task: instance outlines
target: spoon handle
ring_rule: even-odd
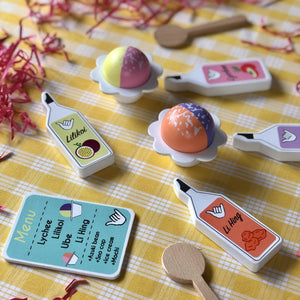
[[[198,278],[193,280],[193,286],[200,295],[202,296],[204,300],[218,300],[218,298],[216,295],[208,285],[205,281],[202,276],[197,276]]]
[[[188,31],[188,35],[192,37],[214,33],[220,32],[245,26],[249,24],[246,17],[243,15],[238,15],[228,18],[226,18],[216,21],[196,26],[191,27],[186,29]]]

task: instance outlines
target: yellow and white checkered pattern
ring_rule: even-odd
[[[87,278],[90,284],[79,286],[72,299],[90,300],[95,299],[134,299],[139,300],[158,299],[199,299],[198,293],[190,286],[179,284],[168,278],[162,268],[161,255],[166,247],[176,242],[187,242],[200,248],[206,259],[204,278],[220,299],[258,300],[300,300],[300,259],[295,255],[300,248],[300,162],[282,163],[259,154],[240,152],[232,147],[232,137],[235,132],[258,132],[275,123],[300,123],[300,97],[295,91],[295,83],[300,80],[300,37],[293,38],[296,54],[273,52],[243,44],[243,39],[278,47],[285,44],[285,40],[262,31],[255,25],[246,28],[198,38],[189,47],[179,50],[162,49],[153,38],[154,27],[143,31],[111,22],[104,22],[89,39],[85,33],[93,24],[93,17],[86,16],[79,21],[66,21],[69,30],[47,27],[49,31],[58,33],[63,39],[72,62],[66,62],[64,56],[57,54],[44,58],[43,62],[47,75],[43,88],[54,96],[57,102],[82,112],[115,152],[115,164],[85,179],[78,178],[67,162],[50,140],[45,127],[46,116],[40,99],[40,91],[33,87],[27,88],[34,103],[23,105],[37,126],[37,130],[28,130],[26,134],[17,134],[11,142],[9,125],[1,124],[0,151],[11,151],[15,154],[9,159],[0,163],[0,204],[6,207],[7,213],[0,213],[0,250],[1,254],[22,199],[26,194],[34,192],[130,208],[136,212],[136,218],[121,275],[117,280],[112,281],[93,278]],[[181,177],[197,189],[224,194],[256,217],[284,238],[283,248],[257,273],[252,273],[200,232],[192,225],[188,210],[175,196],[172,186],[174,177]],[[147,133],[148,125],[157,119],[158,112],[182,102],[195,102],[221,118],[221,127],[228,135],[227,144],[219,150],[216,160],[189,168],[177,167],[169,157],[158,155],[152,148],[152,139]],[[263,92],[223,97],[204,97],[190,92],[170,93],[163,89],[163,77],[180,73],[185,73],[202,63],[237,59],[257,56],[263,59],[274,78],[271,90]],[[159,80],[159,88],[133,104],[121,105],[111,97],[101,93],[97,84],[90,79],[89,73],[94,68],[97,57],[123,45],[131,45],[151,54],[156,62],[164,68],[164,74]],[[8,263],[0,255],[0,299],[22,298],[51,300],[56,297],[64,295],[64,287],[74,278],[80,278],[75,275]],[[279,30],[293,30],[294,22],[300,22],[300,0],[289,0],[277,1],[265,7],[232,0],[219,6],[211,5],[197,10],[196,17],[189,11],[178,13],[172,22],[185,26],[203,23],[240,13],[244,13],[253,24],[258,24],[262,16]],[[0,26],[16,37],[18,36],[18,20],[28,13],[24,0],[1,0],[0,5]],[[39,35],[36,25],[27,19],[24,23],[24,35],[32,33]]]

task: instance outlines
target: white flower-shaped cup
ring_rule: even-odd
[[[104,55],[97,58],[96,63],[97,67],[91,71],[90,75],[92,80],[99,83],[99,87],[101,91],[105,94],[113,95],[116,100],[121,103],[131,103],[135,102],[142,97],[143,93],[148,93],[153,91],[157,88],[158,84],[157,78],[163,74],[163,68],[159,65],[153,62],[152,56],[144,52],[144,54],[147,58],[150,64],[151,71],[148,79],[146,82],[139,86],[131,88],[123,88],[115,86],[108,82],[104,77],[102,71],[104,62],[107,56],[108,55]]]
[[[153,148],[158,154],[165,155],[169,155],[176,164],[183,167],[191,167],[196,165],[200,162],[207,162],[213,160],[217,156],[218,148],[226,143],[227,139],[226,133],[220,129],[221,123],[220,119],[214,114],[211,112],[211,116],[214,122],[214,128],[215,132],[213,141],[209,147],[199,152],[192,153],[188,153],[177,151],[168,146],[165,142],[161,136],[161,125],[162,121],[169,110],[170,109],[166,109],[161,111],[159,115],[159,119],[151,124],[148,128],[148,132],[150,136],[154,138]]]

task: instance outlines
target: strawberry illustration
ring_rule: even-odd
[[[255,65],[249,63],[245,63],[247,64],[244,64],[239,68],[235,66],[231,67],[235,70],[238,71],[242,71],[250,74],[253,78],[257,78],[258,76],[259,75],[257,70],[256,69]]]
[[[258,73],[254,65],[252,64],[245,64],[241,66],[241,70],[244,72],[246,72],[250,74],[251,76],[255,78],[258,77]]]

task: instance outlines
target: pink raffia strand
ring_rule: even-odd
[[[62,297],[56,297],[52,300],[66,300],[70,298],[73,294],[77,292],[77,291],[76,287],[80,284],[88,284],[88,281],[84,279],[80,280],[73,279],[69,285],[65,288],[66,294]],[[28,300],[28,298],[13,298],[9,300]],[[5,208],[2,206],[0,206],[0,211],[1,209],[1,207]]]
[[[65,289],[67,291],[73,288],[75,288],[80,284],[88,284],[88,281],[84,279],[79,280],[73,279],[71,282]]]
[[[32,20],[38,24],[47,23],[53,23],[61,21],[62,17],[62,15],[66,16],[70,12],[71,6],[71,5],[70,1],[66,0],[59,0],[39,1],[25,0],[27,6],[29,10],[29,15],[28,15]]]
[[[25,0],[29,11],[29,17],[38,24],[47,23],[55,24],[63,21],[67,17],[86,14],[91,11],[87,7],[93,8],[91,13],[93,13],[96,23],[86,32],[89,34],[102,23],[108,19],[121,21],[138,28],[142,28],[154,25],[155,26],[161,25],[166,23],[177,13],[182,10],[189,9],[194,11],[198,8],[210,3],[222,4],[225,0],[180,0],[176,1],[168,0],[47,0],[43,1],[39,0]],[[255,5],[263,5],[266,0],[238,0],[242,2]],[[81,6],[77,4],[82,4]]]
[[[67,61],[70,61],[69,57],[66,51],[64,50],[65,46],[60,38],[57,37],[56,33],[52,34],[47,33],[45,37],[43,38],[42,43],[43,50],[41,52],[42,54],[46,54],[53,53],[61,52],[64,54]]]
[[[275,35],[283,37],[295,37],[300,36],[300,28],[299,28],[295,30],[290,32],[284,31],[280,31],[271,29],[265,24],[264,17],[262,17],[260,21],[260,28],[265,31],[273,35]]]
[[[264,49],[272,51],[276,51],[288,53],[293,53],[297,55],[300,55],[300,54],[296,53],[293,46],[292,39],[294,37],[300,36],[300,28],[290,32],[284,31],[280,31],[271,29],[265,24],[264,17],[261,17],[260,22],[260,28],[270,34],[281,37],[286,38],[288,44],[284,47],[272,47],[268,46],[258,43],[242,40],[242,42],[252,46],[256,46]],[[298,82],[297,82],[295,86],[296,92],[299,96],[300,94],[300,81]]]
[[[48,0],[44,1],[32,0],[25,0],[29,11],[29,17],[38,24],[47,23],[55,24],[56,23],[63,22],[66,17],[71,17],[86,14],[91,10],[86,9],[88,7],[92,8],[91,12],[94,16],[96,24],[88,30],[87,34],[89,34],[97,27],[107,19],[122,21],[134,27],[141,28],[147,27],[153,25],[160,25],[166,23],[178,12],[185,9],[190,9],[194,10],[210,2],[220,4],[225,0],[201,0],[197,1],[189,0],[181,0],[177,1],[165,0],[82,0]],[[239,0],[245,2],[246,0]],[[82,4],[81,6],[77,4]]]
[[[289,37],[286,38],[287,42],[287,45],[283,47],[275,47],[267,46],[263,44],[249,41],[243,40],[242,39],[242,43],[248,44],[249,45],[259,47],[268,50],[273,51],[277,51],[286,53],[290,53],[295,52],[293,47],[291,38]]]
[[[57,297],[52,300],[66,300],[70,298],[76,291],[77,293],[77,291],[76,287],[80,284],[87,284],[88,282],[87,280],[83,280],[85,279],[79,280],[73,279],[69,285],[65,288],[65,290],[67,293],[62,297]]]
[[[174,2],[169,0],[153,1],[138,0],[132,1],[125,0],[115,1],[106,1],[94,0],[94,16],[96,20],[99,19],[93,27],[88,30],[87,34],[89,34],[104,21],[108,19],[126,21],[137,28],[145,28],[145,27],[161,25],[166,23],[178,12],[185,9],[190,9],[194,10],[204,5],[208,2],[213,2],[206,0],[198,1],[194,4],[190,3],[196,1],[191,1],[183,0]],[[220,4],[223,0],[215,0],[216,4]],[[124,15],[124,13],[130,14],[130,17]]]
[[[260,47],[264,49],[272,51],[276,51],[288,53],[295,53],[295,52],[292,41],[292,37],[295,37],[300,35],[300,28],[294,31],[290,32],[281,31],[273,30],[269,29],[267,25],[265,23],[264,18],[263,16],[260,20],[260,25],[259,25],[261,29],[273,35],[283,37],[287,40],[287,45],[284,47],[273,47],[267,46],[263,44],[242,40],[242,42],[247,44],[250,45]]]
[[[9,38],[9,34],[5,30],[0,40],[0,123],[7,122],[10,124],[11,132],[11,139],[13,139],[16,132],[25,132],[28,127],[37,128],[32,122],[27,112],[18,112],[13,104],[16,103],[23,103],[32,102],[26,90],[26,86],[34,86],[42,91],[42,84],[46,75],[40,59],[40,55],[45,55],[62,52],[65,56],[67,61],[70,61],[67,53],[61,39],[57,38],[56,34],[46,34],[41,43],[41,49],[37,47],[34,35],[23,37],[23,28],[22,23],[25,18],[20,20],[19,25],[19,39],[8,46],[3,44]],[[30,50],[28,51],[21,49],[22,43],[26,43]],[[19,118],[23,125],[17,124],[16,118]]]
[[[89,35],[106,20],[121,21],[124,23],[140,29],[151,26],[158,26],[168,22],[180,11],[189,9],[195,12],[196,9],[210,3],[222,4],[225,0],[180,0],[176,1],[168,0],[44,0],[25,0],[29,11],[29,17],[38,24],[48,23],[55,24],[63,23],[67,17],[72,17],[81,16],[87,14],[94,14],[95,24],[86,32]],[[236,0],[255,5],[264,5],[267,0]]]
[[[5,210],[5,206],[0,206],[0,210],[4,210],[3,211]]]
[[[225,0],[180,0],[176,1],[168,0],[47,0],[43,1],[35,0],[25,0],[29,11],[29,17],[38,24],[47,23],[53,24],[63,22],[66,17],[79,16],[90,13],[94,15],[95,23],[86,33],[89,35],[106,20],[122,21],[136,28],[144,28],[152,25],[157,26],[167,23],[176,14],[180,11],[189,9],[194,11],[198,8],[203,6],[208,3],[222,4]],[[239,0],[239,1],[255,5],[263,4],[266,0]],[[93,10],[88,10],[89,6]]]
[[[20,44],[25,41],[29,41],[34,37],[32,36],[23,37],[22,32],[22,19],[19,23],[20,28],[18,41],[12,43],[8,46],[3,45],[3,42],[8,38],[8,34],[6,33],[0,44],[0,123],[5,122],[9,122],[11,129],[11,137],[13,140],[15,131],[20,131],[22,130],[16,122],[15,116],[19,114],[14,107],[12,103],[21,103],[32,102],[25,89],[25,85],[32,84],[41,89],[41,84],[43,80],[38,74],[38,70],[43,71],[42,67],[38,61],[38,68],[32,63],[33,57],[37,58],[37,52],[36,47],[31,47],[30,54],[19,48]],[[28,126],[35,128],[35,126],[31,121],[27,113],[21,113],[20,116],[21,120],[24,124],[23,131],[24,132]]]
[[[300,252],[299,250],[296,254],[296,256],[300,257]]]

